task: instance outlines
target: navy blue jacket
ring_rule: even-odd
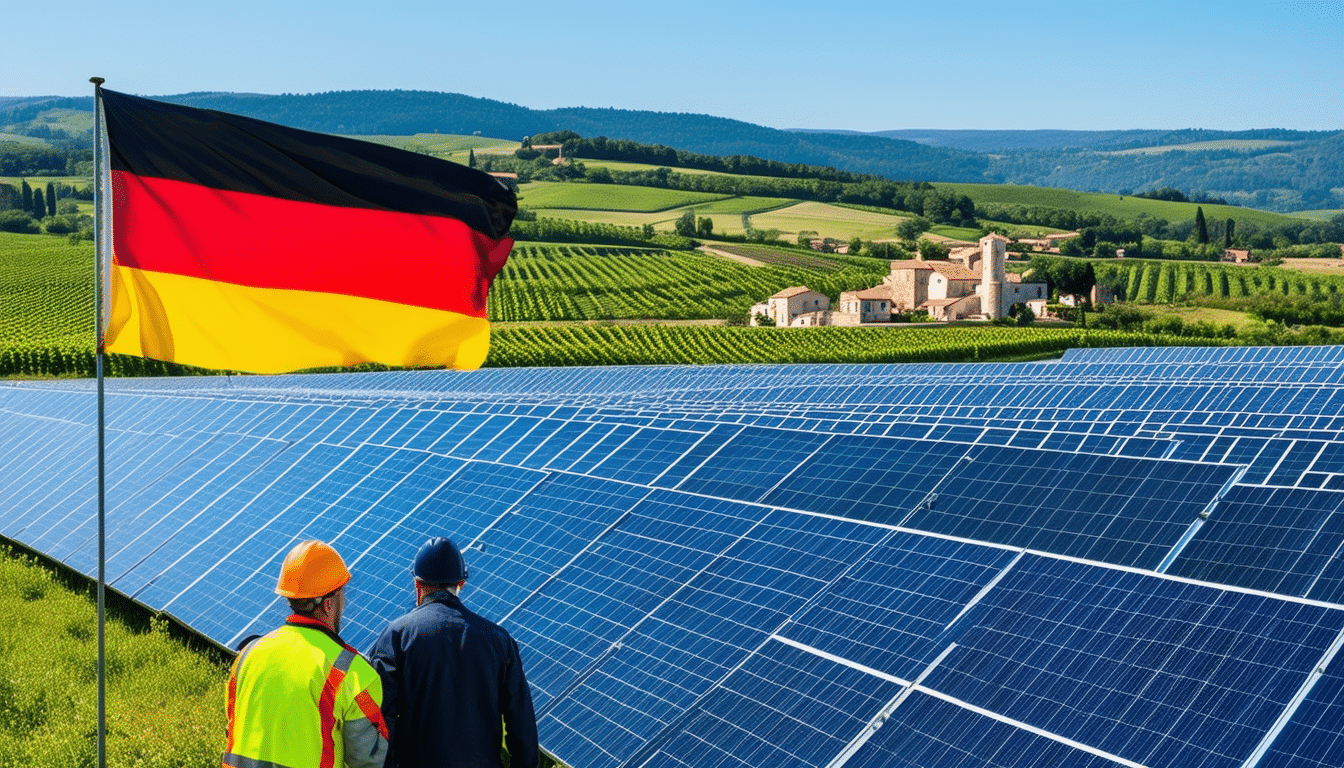
[[[513,768],[536,768],[539,751],[534,709],[515,640],[500,626],[470,611],[449,591],[431,593],[420,606],[393,621],[376,640],[367,657],[383,677],[383,710],[392,737],[388,765],[400,768],[499,768],[502,742],[507,745]]]

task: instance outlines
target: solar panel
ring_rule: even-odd
[[[537,703],[543,747],[576,766],[937,765],[1325,766],[1339,764],[1343,685],[1333,661],[1344,641],[1344,381],[1340,348],[1071,351],[1062,362],[1002,364],[567,368],[109,381],[109,585],[226,647],[279,623],[286,611],[272,590],[282,554],[303,537],[331,540],[355,573],[342,635],[360,649],[414,601],[408,565],[428,535],[451,535],[464,549],[471,571],[464,602],[507,627],[519,641]],[[68,381],[0,384],[0,533],[88,573],[94,570],[93,387]]]

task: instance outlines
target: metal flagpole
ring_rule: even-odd
[[[95,85],[95,143],[94,148],[95,170],[94,188],[96,225],[94,299],[96,335],[97,469],[97,512],[98,534],[97,603],[97,768],[106,768],[106,662],[105,635],[105,504],[104,377],[104,319],[105,261],[110,258],[109,228],[106,207],[107,191],[103,165],[108,162],[103,144],[106,139],[101,90],[105,78],[93,77],[89,81]]]

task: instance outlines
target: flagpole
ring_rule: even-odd
[[[105,130],[100,88],[105,78],[93,77],[89,81],[95,85],[95,130],[94,153],[95,167],[94,190],[96,222],[94,300],[96,337],[97,483],[97,525],[98,529],[97,602],[97,768],[106,768],[106,720],[105,573],[106,555],[105,514],[104,365],[105,356],[103,311],[104,261],[109,258],[107,236],[106,192],[103,169],[107,160],[104,149]]]

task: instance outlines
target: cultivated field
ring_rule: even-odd
[[[478,155],[489,154],[510,154],[520,147],[519,142],[484,137],[429,133],[407,136],[385,135],[352,135],[351,138],[383,144],[455,161],[465,165],[472,150]]]
[[[968,195],[977,205],[992,204],[1035,206],[1109,214],[1130,220],[1141,213],[1171,221],[1194,220],[1197,207],[1202,207],[1208,220],[1232,218],[1240,222],[1255,222],[1268,225],[1282,223],[1291,219],[1280,214],[1233,206],[1170,202],[1110,194],[1079,192],[1062,189],[979,184],[936,184],[937,187]]]
[[[818,232],[818,236],[844,240],[859,237],[866,241],[894,239],[895,226],[906,217],[893,214],[885,214],[811,201],[806,201],[751,216],[751,225],[758,229],[779,229],[783,239],[790,240],[800,231],[809,230]]]
[[[846,262],[809,257],[827,267],[822,271],[795,264],[774,263],[757,269],[726,258],[703,253],[652,249],[520,243],[492,288],[489,306],[492,321],[672,319],[745,319],[750,306],[787,287],[804,283],[821,292],[834,293],[877,285],[889,269],[877,260],[851,260]]]
[[[536,211],[551,209],[558,210],[590,210],[647,213],[659,213],[674,209],[726,199],[729,195],[644,187],[621,186],[605,184],[586,184],[551,182],[531,182],[520,189],[520,206]]]
[[[649,325],[583,325],[510,327],[493,330],[486,367],[686,364],[799,363],[882,363],[1028,360],[1060,356],[1066,349],[1081,347],[1116,347],[1183,344],[1204,346],[1223,343],[1217,340],[1160,338],[1147,333],[1050,327],[1005,327],[980,324],[975,326],[890,328],[755,328]]]

